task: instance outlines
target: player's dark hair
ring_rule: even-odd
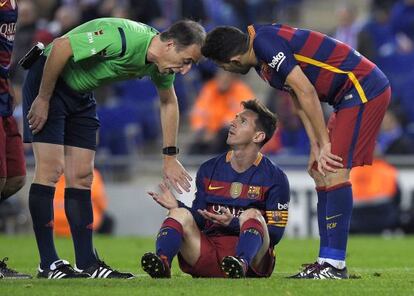
[[[250,110],[257,114],[258,116],[256,123],[257,130],[265,132],[265,140],[259,144],[261,147],[267,143],[273,135],[277,127],[277,122],[278,120],[276,115],[272,112],[262,103],[258,100],[251,100],[247,101],[244,101],[241,103],[245,109]]]
[[[186,47],[190,46],[194,44],[199,45],[200,47],[204,44],[205,36],[206,38],[206,33],[203,27],[198,23],[194,21],[188,20],[182,20],[177,22],[172,25],[165,31],[160,34],[161,41],[174,40],[176,43],[177,49],[180,50]]]
[[[203,56],[217,62],[228,63],[232,57],[242,54],[248,51],[249,45],[249,36],[237,28],[229,26],[219,26],[207,34],[205,42],[201,50]]]

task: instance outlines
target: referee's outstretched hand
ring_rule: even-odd
[[[165,155],[164,158],[163,172],[164,174],[164,180],[175,189],[178,193],[182,194],[180,187],[189,193],[191,185],[189,181],[192,181],[190,174],[186,171],[182,165],[175,156],[169,156]]]
[[[31,128],[32,134],[37,134],[43,127],[46,122],[48,117],[49,103],[49,99],[45,98],[41,96],[37,96],[35,100],[33,102],[28,113],[27,117],[29,125],[30,130]]]

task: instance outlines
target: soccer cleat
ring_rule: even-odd
[[[92,278],[107,278],[116,279],[114,278],[121,279],[131,279],[136,277],[131,273],[127,272],[120,272],[111,268],[111,267],[107,265],[104,261],[100,260],[96,251],[95,249],[95,253],[97,261],[94,264],[87,268],[83,270],[81,270],[75,267],[75,270],[79,272],[83,272],[89,274],[91,279]]]
[[[37,277],[40,278],[55,279],[84,278],[88,278],[90,275],[86,273],[79,272],[73,269],[69,262],[64,260],[57,260],[50,265],[50,268],[41,269],[39,265],[38,270],[38,272]]]
[[[315,279],[348,279],[349,277],[346,267],[342,269],[338,269],[326,262],[317,269],[308,275],[308,278]]]
[[[244,278],[246,275],[247,269],[247,265],[243,260],[233,256],[227,256],[225,257],[224,257],[221,263],[221,270],[225,273],[226,277],[231,278]]]
[[[31,279],[32,277],[31,275],[20,273],[8,267],[7,266],[6,261],[8,261],[8,257],[4,257],[0,262],[0,278],[5,279]]]
[[[147,273],[153,278],[171,278],[171,271],[168,262],[167,258],[164,256],[159,256],[153,253],[149,252],[144,254],[141,259],[141,266],[143,270]]]
[[[295,279],[305,279],[309,278],[309,275],[320,268],[322,266],[317,262],[313,262],[315,263],[306,264],[302,264],[303,270],[296,274],[288,277],[288,278]]]

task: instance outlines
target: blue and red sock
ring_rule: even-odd
[[[318,199],[317,206],[317,210],[318,224],[320,240],[319,254],[319,258],[323,258],[323,256],[325,253],[328,246],[328,237],[327,232],[326,213],[327,195],[326,188],[324,187],[316,187],[317,195]]]
[[[240,232],[239,240],[236,249],[236,256],[245,261],[249,266],[256,255],[260,249],[263,243],[263,239],[264,231],[262,224],[256,219],[251,218],[244,222],[241,227]]]
[[[350,222],[352,214],[353,202],[352,187],[350,182],[346,182],[326,189],[327,193],[326,219],[328,242],[328,247],[324,256],[326,258],[340,261],[344,261],[346,256],[346,251]]]
[[[176,220],[168,216],[164,221],[161,227],[157,236],[156,245],[156,253],[159,257],[164,256],[168,259],[169,266],[171,266],[172,261],[179,251],[182,243],[183,233],[183,228],[181,224]]]

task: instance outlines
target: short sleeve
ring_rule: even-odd
[[[279,36],[277,34],[275,30],[260,30],[256,35],[253,44],[254,51],[258,60],[262,61],[267,64],[273,69],[274,69],[279,77],[283,84],[289,74],[292,70],[298,63],[294,57],[293,52],[286,40]]]
[[[151,77],[151,79],[154,83],[158,89],[167,89],[173,86],[173,85],[175,78],[175,74],[162,74],[157,71],[155,71],[150,75]]]
[[[95,31],[91,31],[79,33],[69,34],[67,37],[69,38],[73,53],[75,62],[83,60],[98,54],[102,55],[106,57],[113,57],[120,56],[122,52],[122,40],[121,35],[118,28],[102,28]]]
[[[288,180],[286,175],[281,171],[279,171],[276,181],[270,189],[266,201],[266,216],[268,225],[271,225],[281,227],[285,227],[287,223],[288,219],[288,215],[290,196],[290,189]]]

